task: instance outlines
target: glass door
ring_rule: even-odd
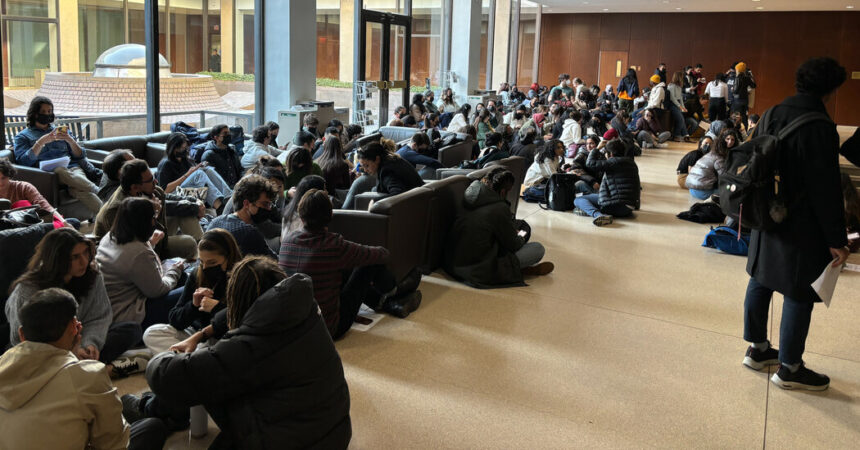
[[[395,105],[409,106],[409,71],[411,32],[411,18],[406,16],[362,9],[359,42],[360,55],[357,63],[357,78],[354,87],[354,122],[363,124],[368,132],[387,124],[390,119],[389,112]]]

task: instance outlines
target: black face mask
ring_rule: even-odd
[[[702,149],[704,152],[708,152],[710,147],[710,144],[706,144],[708,143],[702,145]]]
[[[41,124],[46,125],[53,123],[55,119],[55,115],[53,114],[38,114],[35,121]]]
[[[491,112],[495,112],[495,106],[492,106],[488,107],[488,110]]]
[[[255,214],[251,214],[250,217],[253,223],[258,224],[263,222],[267,220],[271,217],[271,210],[267,210],[262,208],[258,208],[258,212]]]
[[[218,284],[226,278],[226,274],[219,265],[214,266],[202,269],[202,273],[205,281],[208,286],[203,286],[212,288]]]
[[[521,120],[523,118],[523,114],[521,113],[517,113],[516,115],[515,113],[515,117],[517,120]]]

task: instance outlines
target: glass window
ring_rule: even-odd
[[[52,18],[56,17],[55,10],[55,0],[5,0],[3,3],[5,8],[2,14],[11,16],[28,17]]]
[[[430,0],[419,2],[413,2],[412,20],[411,66],[411,78],[410,85],[423,88],[428,83],[436,88],[440,85],[439,72],[441,65],[441,58],[442,42],[441,38],[442,22],[442,0]]]
[[[536,13],[528,10],[524,1],[520,16],[519,38],[518,66],[516,84],[520,86],[528,86],[532,83],[534,68],[533,59],[536,46]]]
[[[335,80],[339,78],[340,62],[340,0],[317,0],[317,67],[316,74],[317,78],[323,78]]]
[[[123,0],[79,0],[78,7],[79,57],[80,71],[93,71],[96,59],[107,49],[125,43],[125,22],[123,12]]]
[[[479,69],[479,89],[485,88],[487,79],[486,73],[487,69],[488,32],[489,24],[490,4],[490,0],[482,0],[481,36],[480,64]],[[455,34],[452,30],[452,34]]]
[[[40,85],[45,73],[59,70],[59,41],[57,19],[56,0],[7,0],[2,2],[4,16],[12,16],[17,20],[6,20],[3,27],[2,44],[4,49],[2,65],[3,75],[3,86],[32,88]],[[41,21],[26,20],[30,17]]]

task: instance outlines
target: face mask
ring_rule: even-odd
[[[709,151],[710,146],[711,145],[706,143],[702,145],[702,150],[706,152]]]
[[[515,113],[515,117],[518,121],[519,120],[523,118],[523,114],[521,113],[517,113],[516,115]]]
[[[36,121],[41,124],[46,125],[53,123],[55,119],[55,115],[53,114],[38,114],[36,118]]]
[[[211,267],[205,268],[202,270],[203,276],[207,283],[212,287],[225,278],[226,275],[220,266],[216,265]]]
[[[267,220],[271,217],[271,211],[262,208],[258,208],[258,212],[255,214],[251,214],[250,217],[253,223],[258,224]]]
[[[495,112],[495,106],[491,106],[487,109],[491,112]]]

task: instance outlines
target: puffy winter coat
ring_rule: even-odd
[[[587,169],[604,171],[604,175],[599,192],[599,203],[601,207],[617,205],[628,205],[638,208],[640,201],[640,181],[638,167],[632,157],[612,157],[604,160],[600,158],[598,148],[590,152],[586,163]]]
[[[690,189],[705,190],[717,189],[718,177],[725,171],[725,159],[719,157],[712,151],[700,158],[690,170],[685,183],[686,187]]]
[[[264,293],[250,306],[238,328],[230,331],[213,346],[187,354],[177,355],[167,352],[158,355],[148,364],[146,376],[150,386],[155,393],[180,406],[203,404],[221,430],[212,447],[252,449],[290,449],[294,448],[346,449],[351,438],[351,424],[349,414],[349,394],[341,362],[314,298],[311,278],[302,274],[296,274],[284,280]]]

